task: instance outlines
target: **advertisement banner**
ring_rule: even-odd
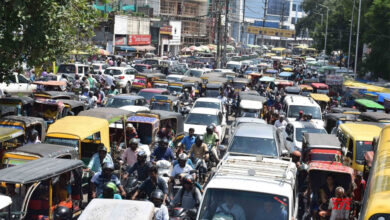
[[[181,45],[181,21],[170,21],[170,25],[172,26],[172,38],[173,39],[169,40],[169,45]]]
[[[115,36],[115,46],[120,46],[127,45],[127,40],[126,36]]]
[[[150,45],[151,41],[151,35],[129,35],[128,38],[128,44],[129,46],[142,45]]]
[[[172,35],[172,26],[169,25],[169,26],[166,25],[160,28],[160,34],[165,35]]]
[[[269,36],[273,36],[290,38],[294,38],[295,36],[295,30],[290,30],[273,28],[269,28],[254,26],[248,26],[247,28],[247,32],[253,34],[257,34]]]
[[[125,15],[115,15],[114,32],[114,34],[119,35],[127,35],[128,33],[128,17]]]

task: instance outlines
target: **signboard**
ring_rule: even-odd
[[[137,45],[150,45],[151,41],[151,35],[129,35],[128,38],[128,45],[132,46]]]
[[[119,35],[121,36],[115,36],[115,46],[122,46],[127,44],[127,40],[126,36],[125,36]]]
[[[342,85],[344,81],[344,79],[343,75],[337,75],[334,74],[330,75],[326,75],[326,80],[325,80],[327,85],[331,86],[332,85]]]
[[[114,34],[119,35],[127,35],[128,33],[128,17],[124,15],[115,15],[114,30]]]
[[[172,26],[172,38],[173,39],[169,40],[169,45],[181,45],[181,21],[170,21],[170,25]]]
[[[247,32],[253,34],[257,34],[269,36],[273,36],[290,38],[294,38],[295,36],[295,30],[290,30],[273,28],[269,28],[254,26],[248,26],[247,28]]]
[[[165,35],[172,35],[172,26],[169,25],[169,26],[166,25],[160,28],[160,34]]]

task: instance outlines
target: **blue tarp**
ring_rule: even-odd
[[[157,119],[152,117],[138,116],[132,116],[130,117],[129,117],[127,121],[130,122],[139,122],[154,123]]]
[[[260,78],[260,81],[263,82],[271,82],[275,81],[275,78],[273,77],[263,76],[264,77]]]
[[[370,92],[366,92],[366,94],[370,94],[373,95],[378,96],[377,102],[383,103],[384,101],[384,99],[389,100],[390,100],[390,94],[388,93],[384,93]]]
[[[292,73],[290,72],[282,72],[278,75],[281,77],[291,77],[292,75]]]
[[[106,4],[106,6],[104,5],[97,5],[95,4],[92,6],[98,10],[107,12],[111,12],[113,10],[111,6],[110,8],[110,6]]]

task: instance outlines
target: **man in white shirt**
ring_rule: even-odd
[[[286,127],[287,123],[284,119],[284,115],[280,115],[278,120],[275,121],[274,126],[277,128],[282,127]]]
[[[189,174],[192,169],[193,171],[193,168],[189,165],[187,163],[188,158],[186,154],[182,153],[181,153],[178,158],[178,164],[175,165],[172,170],[171,174],[171,178],[175,178],[176,175],[184,173],[188,173]]]

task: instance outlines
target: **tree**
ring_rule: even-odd
[[[92,6],[90,0],[3,0],[0,6],[0,74],[4,77],[0,77],[0,81],[6,81],[13,71],[20,71],[23,61],[30,67],[39,67],[56,60],[56,58],[63,56],[73,49],[84,49],[89,47],[88,39],[93,36],[93,29],[97,22],[98,15],[96,11]]]
[[[369,8],[367,13],[364,15],[367,21],[365,24],[366,26],[366,30],[363,34],[363,41],[367,44],[370,49],[370,53],[368,54],[367,58],[364,62],[364,66],[368,71],[372,71],[376,76],[381,77],[386,79],[390,79],[390,43],[389,45],[390,37],[390,0],[374,0],[372,4]]]

